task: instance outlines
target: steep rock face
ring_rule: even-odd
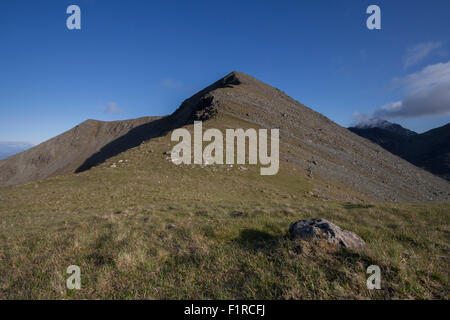
[[[444,180],[434,176],[393,155],[377,145],[336,124],[327,118],[298,102],[277,89],[243,73],[233,72],[184,101],[173,114],[162,118],[145,118],[133,120],[129,123],[120,122],[95,125],[88,123],[73,129],[34,148],[0,163],[0,184],[14,184],[39,179],[58,174],[83,171],[104,161],[110,157],[136,146],[142,142],[168,133],[175,128],[187,125],[196,120],[207,121],[213,117],[215,122],[226,118],[228,127],[239,128],[247,123],[261,128],[280,128],[280,157],[283,162],[288,162],[300,169],[305,169],[312,184],[318,180],[336,182],[375,200],[386,201],[450,201],[450,184]],[[321,193],[326,194],[328,190],[320,189]]]

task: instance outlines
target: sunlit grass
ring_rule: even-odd
[[[309,195],[312,186],[303,172],[292,170],[288,163],[283,163],[279,174],[273,177],[263,177],[258,174],[259,168],[250,166],[245,172],[236,167],[220,166],[203,168],[187,166],[177,167],[168,161],[162,153],[169,149],[167,136],[142,145],[112,159],[99,167],[77,175],[62,176],[18,186],[0,188],[0,299],[70,299],[77,298],[128,299],[368,299],[449,298],[448,283],[449,204],[409,204],[357,203],[345,201],[321,201]],[[339,250],[322,245],[312,246],[304,244],[301,250],[288,239],[287,230],[292,221],[314,217],[323,217],[360,235],[368,244],[361,253]],[[369,291],[366,287],[366,268],[372,264],[380,265],[382,275],[382,290]],[[82,290],[66,290],[66,268],[73,264],[81,267]],[[120,159],[129,160],[113,168],[108,167]]]

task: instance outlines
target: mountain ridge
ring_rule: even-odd
[[[409,129],[405,128],[399,124],[390,122],[386,120],[380,119],[369,119],[369,120],[348,128],[365,129],[378,128],[386,130],[390,132],[405,136],[411,136],[419,134]]]
[[[280,161],[291,165],[306,173],[304,178],[316,184],[320,181],[327,181],[340,183],[372,199],[387,201],[450,201],[450,188],[448,182],[432,175],[391,154],[379,146],[338,125],[329,119],[288,96],[281,91],[261,81],[243,73],[234,71],[185,100],[173,114],[167,116],[140,118],[145,120],[130,123],[123,128],[118,121],[115,126],[101,125],[92,121],[85,123],[82,127],[87,127],[89,133],[81,133],[80,125],[69,131],[78,129],[78,134],[70,135],[62,143],[76,146],[78,157],[71,163],[71,157],[66,155],[62,164],[58,163],[56,153],[49,163],[46,157],[53,149],[35,152],[43,147],[35,147],[33,153],[29,150],[11,161],[7,159],[0,166],[0,184],[15,184],[45,178],[45,174],[35,175],[36,169],[31,166],[26,167],[27,175],[21,176],[16,164],[37,161],[49,176],[85,171],[104,162],[108,159],[124,152],[152,139],[167,135],[173,129],[189,125],[196,120],[202,120],[207,125],[213,118],[216,125],[222,125],[221,120],[229,127],[244,127],[251,124],[264,128],[280,128]],[[80,149],[80,141],[92,136],[104,138],[88,140],[89,150]],[[332,192],[322,185],[319,192],[325,196]],[[71,154],[67,147],[61,148]]]
[[[89,119],[79,124],[73,128],[61,134],[27,150],[0,161],[0,185],[18,184],[42,179],[61,174],[75,172],[76,168],[84,161],[86,157],[96,151],[105,144],[123,135],[136,126],[146,122],[154,120],[159,117],[143,117],[135,119],[116,121],[102,121]]]

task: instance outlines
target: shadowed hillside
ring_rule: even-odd
[[[399,156],[413,164],[450,181],[450,123],[441,127],[433,129],[421,134],[418,134],[395,124],[384,121],[384,125],[367,127],[350,127],[349,130],[380,145],[385,149],[394,154]]]
[[[0,162],[0,185],[20,184],[25,182],[38,180],[57,175],[75,172],[77,168],[102,147],[112,141],[124,135],[137,126],[151,122],[159,117],[144,117],[138,119],[118,121],[106,122],[95,120],[87,120],[68,131],[34,147]]]

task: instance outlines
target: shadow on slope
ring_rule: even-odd
[[[139,126],[131,130],[126,134],[107,144],[99,151],[86,159],[82,165],[75,170],[76,174],[87,170],[104,162],[108,159],[137,146],[147,140],[163,136],[175,129],[192,123],[196,120],[206,121],[217,113],[216,105],[213,96],[209,94],[216,89],[238,85],[241,83],[237,76],[241,73],[233,72],[197,93],[190,98],[185,100],[181,105],[174,113],[170,115]]]
[[[170,117],[165,117],[139,126],[129,131],[129,132],[104,146],[97,152],[84,161],[82,165],[75,170],[75,173],[79,173],[87,170],[104,162],[108,159],[117,155],[127,150],[138,146],[143,142],[150,139],[162,136],[174,128],[170,124]]]

